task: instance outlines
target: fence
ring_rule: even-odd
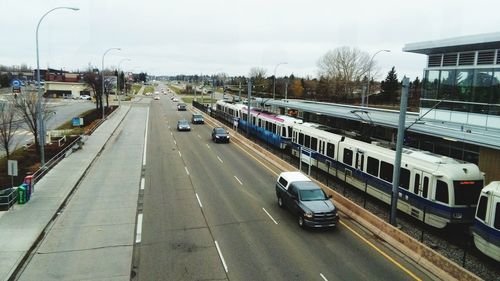
[[[4,211],[9,209],[17,200],[17,191],[13,188],[10,188],[0,191],[0,211]]]

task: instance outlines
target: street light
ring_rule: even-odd
[[[40,156],[40,167],[43,168],[45,164],[44,146],[45,142],[45,133],[42,110],[41,101],[43,95],[41,92],[40,76],[39,55],[39,46],[38,33],[40,25],[43,19],[50,13],[55,10],[62,9],[67,9],[75,11],[79,11],[79,8],[71,7],[56,7],[46,12],[40,19],[37,25],[36,32],[36,48],[37,70],[37,94],[38,98],[37,103],[37,110],[38,128],[40,151],[41,155]]]
[[[125,58],[126,59],[122,59],[119,63],[118,66],[118,70],[120,70],[121,64],[122,63],[125,61],[131,61],[131,59]],[[119,104],[120,105],[121,105],[121,101],[119,96],[118,93],[118,92],[120,89],[119,85],[116,86],[118,86],[117,93],[117,97]],[[125,91],[126,89],[126,84],[124,80],[123,83],[122,81]],[[117,81],[119,81],[119,78],[120,74],[118,73]],[[124,78],[125,80],[125,77]]]
[[[370,92],[370,73],[372,66],[373,60],[376,55],[381,52],[390,52],[390,50],[382,49],[384,50],[380,50],[373,54],[373,56],[372,56],[369,64],[368,75],[367,87],[366,96],[366,106],[368,106],[368,99]],[[363,95],[361,107],[362,106],[363,108],[365,105],[365,98]]]
[[[278,63],[275,67],[274,69],[273,82],[273,101],[275,98],[275,87],[276,75],[276,71],[279,65],[286,64],[288,63],[286,62],[280,62],[282,63]]]
[[[106,119],[105,118],[104,102],[103,97],[105,93],[104,82],[104,58],[107,53],[113,50],[121,50],[121,48],[111,48],[107,50],[106,50],[102,57],[102,66],[101,70],[102,86],[101,100],[102,112],[102,120]]]

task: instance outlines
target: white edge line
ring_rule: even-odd
[[[140,189],[143,190],[144,190],[145,184],[145,178],[141,178]]]
[[[199,136],[197,137],[201,139],[201,137],[199,134],[196,136]]]
[[[173,135],[172,131],[171,133],[170,131],[171,137]]]
[[[147,142],[148,129],[149,111],[149,107],[147,111],[146,127],[145,132],[144,145],[143,156],[143,160],[142,165],[145,166],[146,164],[146,160]]]
[[[142,232],[142,228],[143,214],[141,213],[140,212],[137,216],[137,227],[136,238],[135,242],[138,243],[142,242],[141,241]]]
[[[273,217],[269,214],[265,208],[262,208],[264,211],[271,219],[276,225],[278,224]]]
[[[182,157],[181,153],[182,152],[178,151],[180,157]]]
[[[218,160],[222,163],[223,163],[223,160],[218,156],[217,155]]]
[[[239,185],[243,185],[243,184],[235,175],[234,178],[241,184]]]
[[[200,208],[203,208],[201,201],[197,193],[195,193],[197,200],[199,204]]]
[[[323,279],[324,281],[328,281],[328,280],[321,272],[320,275]]]
[[[210,147],[207,143],[206,145],[209,150],[210,148]]]
[[[221,251],[217,242],[218,241],[214,241],[219,255],[224,267],[226,273],[228,272],[228,268],[226,264]]]
[[[188,170],[186,166],[185,169],[185,170],[188,176],[190,175]]]
[[[175,141],[174,139],[174,144],[177,145],[176,139]]]

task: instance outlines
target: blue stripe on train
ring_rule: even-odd
[[[485,224],[479,220],[478,219],[474,219],[474,224],[472,228],[473,233],[474,232],[490,243],[494,244],[498,247],[500,247],[500,230],[496,229],[493,228]]]

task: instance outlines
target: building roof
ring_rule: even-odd
[[[339,118],[363,122],[397,129],[399,120],[399,111],[348,105],[289,99],[290,100],[269,100],[265,102],[268,104],[283,107]],[[423,119],[413,125],[407,131],[442,138],[451,141],[457,141],[500,150],[500,130],[458,123],[440,121],[429,119]],[[419,113],[413,112],[408,112],[406,118],[407,127],[414,123],[419,117]]]
[[[403,49],[403,51],[408,52],[424,54],[429,55],[429,54],[457,52],[495,49],[500,48],[500,32],[496,33],[490,33],[456,37],[445,39],[411,43],[406,44]]]

